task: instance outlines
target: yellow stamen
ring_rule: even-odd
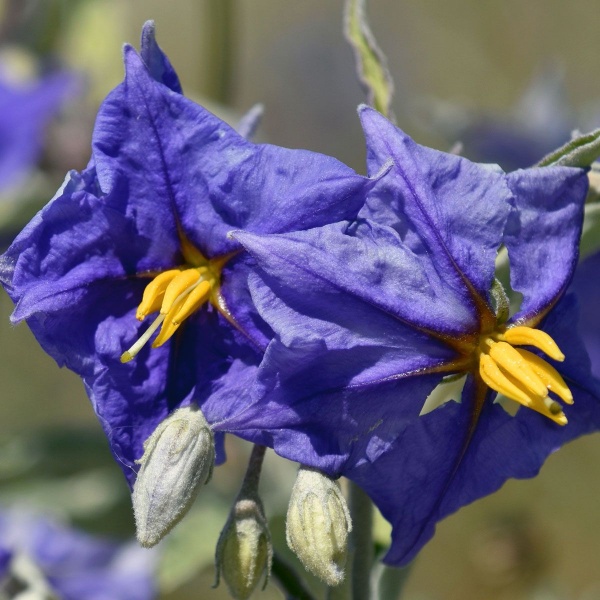
[[[201,276],[200,269],[193,268],[178,272],[179,273],[171,282],[165,290],[163,302],[160,310],[161,314],[166,315],[170,312],[174,304],[183,294],[187,294],[196,283],[200,280]]]
[[[136,318],[141,321],[150,313],[158,311],[162,304],[165,291],[167,287],[176,276],[182,272],[178,269],[172,269],[159,274],[148,284],[144,290],[142,301],[138,307],[136,314]]]
[[[193,283],[183,290],[173,301],[168,312],[164,317],[164,321],[158,336],[155,339],[152,345],[153,349],[159,347],[169,340],[177,330],[184,319],[188,317],[207,300],[214,280],[210,279],[204,280],[201,274],[197,281]],[[166,296],[169,291],[168,288],[164,298],[166,303]],[[195,281],[192,277],[188,281]]]
[[[499,392],[508,398],[517,402],[528,408],[536,411],[560,425],[567,425],[567,419],[563,412],[559,403],[548,397],[542,398],[533,394],[523,387],[521,382],[517,380],[507,373],[503,373],[502,371],[489,355],[482,354],[480,358],[480,374],[485,383],[493,389]]]
[[[183,321],[189,317],[205,303],[210,300],[217,309],[226,316],[225,309],[214,300],[219,297],[219,288],[222,267],[238,252],[208,259],[187,240],[180,231],[182,253],[186,263],[177,269],[172,269],[158,274],[146,287],[140,304],[136,312],[136,317],[142,321],[148,314],[160,310],[160,314],[155,319],[150,326],[131,347],[121,355],[121,362],[128,362],[133,359],[150,339],[159,327],[161,328],[151,347],[159,347],[172,337]]]
[[[502,332],[496,332],[482,337],[478,351],[480,376],[488,386],[508,398],[545,416],[560,425],[567,425],[567,419],[560,404],[548,394],[549,390],[568,404],[573,404],[573,396],[567,385],[559,373],[542,358],[524,349],[514,348],[512,344],[535,346],[556,360],[564,360],[564,356],[552,338],[544,332],[526,327],[514,327]]]
[[[489,355],[505,372],[509,374],[533,394],[541,398],[545,397],[548,393],[546,386],[523,357],[509,344],[505,342],[494,343],[489,351]]]
[[[503,339],[510,344],[517,345],[530,345],[539,349],[553,359],[560,362],[564,361],[565,357],[553,339],[546,333],[540,330],[522,326],[518,326],[507,329],[503,335]]]
[[[152,335],[161,324],[166,317],[163,315],[159,315],[144,333],[130,348],[121,355],[120,360],[122,363],[126,363],[132,360],[136,356]]]
[[[573,396],[569,388],[560,374],[548,363],[540,357],[524,349],[516,349],[519,354],[524,358],[529,365],[550,391],[554,393],[558,396],[565,402],[569,404],[573,404]]]
[[[557,402],[548,397],[541,400],[536,399],[528,408],[529,408],[538,412],[558,424],[562,426],[566,425],[568,422],[567,418],[562,409],[561,405]]]
[[[480,365],[479,372],[484,382],[491,388],[509,398],[527,407],[531,407],[535,400],[542,400],[542,398],[537,397],[523,386],[521,382],[517,381],[503,373],[499,367],[490,356],[483,353],[480,357]]]
[[[178,325],[200,307],[208,299],[212,286],[210,280],[203,280],[189,293],[182,305],[173,319],[173,323]]]
[[[152,348],[158,348],[170,339],[178,329],[181,323],[175,323],[174,318],[182,307],[184,300],[183,298],[179,298],[168,313],[164,317],[164,321],[161,329],[159,333],[152,343]]]

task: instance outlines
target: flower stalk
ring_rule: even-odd
[[[355,483],[350,482],[350,509],[353,525],[351,537],[352,560],[351,564],[352,600],[360,600],[370,597],[370,586],[371,568],[374,558],[374,554],[372,534],[373,524],[373,505],[368,495]]]

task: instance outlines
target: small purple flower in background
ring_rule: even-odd
[[[549,65],[536,75],[515,105],[504,113],[486,113],[434,102],[427,111],[427,128],[435,128],[437,134],[443,131],[450,144],[459,141],[462,147],[461,154],[470,159],[478,162],[500,164],[506,171],[533,166],[549,153],[569,141],[575,130],[588,131],[597,126],[600,109],[598,104],[577,112],[568,100],[568,91],[563,71],[557,66]]]
[[[30,598],[72,600],[150,600],[157,595],[154,573],[157,562],[157,552],[140,549],[135,543],[120,544],[101,539],[70,529],[47,518],[22,510],[11,509],[0,511],[0,597],[20,597],[19,592]]]
[[[5,548],[0,545],[0,580],[2,580],[8,572],[8,571],[12,557],[12,552]]]
[[[126,80],[109,94],[99,110],[93,138],[93,158],[83,173],[72,172],[53,200],[32,220],[1,259],[0,277],[16,306],[12,322],[26,319],[40,343],[56,360],[82,376],[96,412],[108,436],[114,454],[131,484],[136,479],[135,461],[143,455],[143,444],[174,409],[196,402],[215,431],[228,431],[228,418],[242,410],[271,332],[254,308],[246,283],[253,261],[227,233],[235,229],[272,233],[304,229],[356,216],[373,181],[359,175],[335,159],[312,152],[252,144],[204,108],[185,98],[171,65],[154,40],[153,25],[144,26],[141,57],[128,45],[124,49]]]
[[[35,82],[17,85],[8,79],[0,67],[0,190],[18,182],[36,162],[41,151],[44,133],[46,126],[67,98],[75,92],[77,85],[76,77],[68,73],[57,73],[49,75]]]
[[[405,565],[433,535],[436,522],[464,505],[497,490],[508,478],[534,477],[548,455],[569,440],[600,428],[599,390],[590,373],[589,360],[577,333],[577,313],[572,296],[562,297],[576,266],[588,177],[582,169],[547,167],[505,174],[498,169],[420,146],[375,111],[364,106],[360,113],[366,135],[369,171],[376,171],[391,155],[396,165],[371,194],[359,221],[285,235],[235,234],[263,268],[251,276],[251,292],[260,313],[276,333],[257,377],[262,387],[261,401],[243,413],[245,425],[264,429],[263,441],[284,456],[335,475],[346,475],[364,488],[393,525],[393,544],[385,560],[391,564]],[[495,258],[502,243],[509,249],[512,288],[524,295],[520,309],[511,316],[503,288],[495,279]],[[460,401],[431,406],[435,393],[458,388]],[[501,404],[494,401],[500,392],[505,398]]]

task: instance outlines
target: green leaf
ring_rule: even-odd
[[[394,90],[393,82],[387,66],[387,61],[383,53],[378,46],[368,24],[365,7],[367,0],[346,0],[344,24],[344,30],[345,36],[354,51],[358,77],[367,94],[367,102],[384,115],[393,120],[393,116],[391,112],[391,102]]]
[[[557,166],[580,167],[589,167],[596,160],[600,157],[600,129],[597,129],[592,132],[584,135],[580,135],[558,149],[548,155],[539,162],[537,166]]]

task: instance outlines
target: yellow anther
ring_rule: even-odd
[[[504,340],[510,344],[517,345],[530,345],[537,348],[553,359],[560,362],[564,361],[565,357],[550,335],[540,330],[522,326],[518,326],[507,329],[503,336]]]
[[[184,294],[197,283],[201,276],[199,269],[191,268],[180,272],[171,282],[166,289],[160,312],[164,315],[167,315],[171,310],[175,302]]]
[[[480,365],[479,372],[484,382],[491,388],[509,398],[527,407],[531,407],[535,400],[543,400],[537,397],[528,390],[519,382],[503,373],[499,367],[489,355],[483,354],[480,357]]]
[[[173,320],[182,306],[185,298],[180,298],[173,306],[169,312],[165,315],[160,332],[154,340],[152,344],[152,348],[158,348],[170,339],[180,326],[180,323],[174,323]]]
[[[516,349],[506,342],[499,342],[492,345],[489,351],[489,356],[509,375],[522,384],[522,386],[536,396],[541,398],[545,397],[548,393],[546,386],[523,357],[519,353]]]
[[[178,268],[160,273],[145,287],[142,300],[137,309],[136,314],[136,318],[141,321],[150,313],[158,311],[162,304],[164,294],[167,287],[176,276],[182,272]]]
[[[199,283],[189,294],[186,298],[173,319],[173,323],[178,325],[206,302],[210,293],[212,286],[210,280],[204,280]]]
[[[566,425],[568,421],[566,416],[562,410],[561,405],[557,402],[546,396],[543,400],[535,399],[528,408],[536,411],[558,424],[562,426]]]
[[[554,393],[564,401],[569,404],[573,404],[573,396],[569,388],[560,374],[548,363],[540,357],[524,349],[516,349],[519,354],[525,359],[536,374],[542,381],[550,391]]]
[[[508,398],[517,402],[528,408],[536,411],[560,425],[567,425],[567,419],[560,406],[557,402],[548,397],[542,398],[531,393],[527,389],[523,388],[521,382],[516,380],[509,375],[503,373],[490,356],[482,354],[480,358],[480,374],[483,380],[488,386],[502,394]]]
[[[182,322],[190,316],[211,298],[215,306],[227,319],[227,311],[217,302],[221,271],[226,263],[240,251],[208,259],[188,241],[184,234],[180,231],[181,250],[186,263],[179,268],[167,270],[157,275],[144,289],[142,300],[137,309],[136,316],[141,321],[150,313],[160,311],[151,324],[129,349],[122,353],[121,362],[125,363],[131,361],[150,340],[160,326],[160,330],[151,346],[155,348],[161,346],[172,337]]]

